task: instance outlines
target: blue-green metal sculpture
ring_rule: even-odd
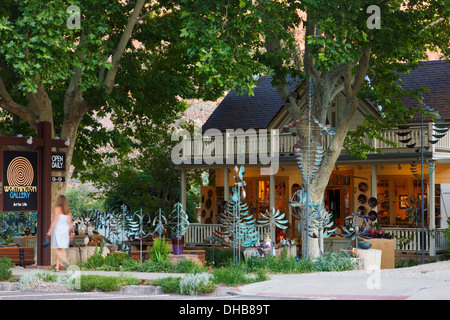
[[[167,218],[165,217],[164,212],[163,213],[160,207],[154,219],[153,220],[152,226],[155,227],[153,233],[153,238],[162,238],[166,233]]]
[[[220,239],[221,239],[222,243],[233,248],[233,262],[236,263],[240,262],[240,246],[248,247],[256,243],[260,237],[255,225],[256,225],[256,221],[250,213],[248,204],[244,202],[246,195],[245,189],[246,183],[243,179],[245,172],[244,166],[240,166],[240,170],[237,166],[234,169],[235,177],[234,175],[235,184],[232,189],[232,194],[223,214],[218,214],[218,221],[222,226],[221,230],[215,230],[214,235]]]
[[[142,246],[143,238],[148,237],[151,232],[149,229],[145,230],[145,226],[150,224],[151,218],[149,214],[142,212],[142,209],[137,211],[131,216],[127,216],[127,227],[128,231],[127,236],[128,238],[132,237],[135,239],[139,239],[140,243],[140,261],[143,262],[143,250]]]
[[[270,211],[266,210],[266,212],[261,214],[262,219],[258,221],[259,224],[263,226],[268,226],[271,234],[271,238],[273,243],[275,243],[275,231],[277,227],[281,229],[287,229],[287,226],[288,220],[283,220],[281,219],[285,218],[285,213],[279,213],[281,212],[272,207]],[[275,254],[275,249],[273,244],[272,246],[272,256],[276,255]]]
[[[322,240],[331,236],[337,228],[331,229],[334,223],[332,220],[333,214],[327,211],[323,203],[318,201],[317,203],[308,201],[306,192],[299,190],[294,193],[291,199],[290,204],[293,209],[293,214],[302,221],[306,221],[306,215],[309,214],[309,223],[307,227],[304,223],[303,225],[303,229],[308,236],[312,238],[316,237],[318,238],[320,255],[323,255]],[[309,206],[309,210],[307,210],[306,206]]]
[[[188,220],[188,216],[184,210],[182,203],[176,203],[172,212],[172,217],[169,223],[169,225],[171,232],[171,236],[173,248],[174,252],[178,260],[178,256],[183,253],[184,241],[184,236],[190,224]]]
[[[302,184],[305,191],[302,195],[302,201],[305,200],[300,206],[294,199],[294,204],[297,209],[301,208],[306,211],[300,215],[307,234],[311,235],[309,230],[311,230],[310,223],[314,226],[318,225],[321,226],[330,214],[324,212],[325,208],[318,203],[310,205],[310,186],[320,167],[323,159],[325,150],[320,140],[323,135],[336,135],[336,130],[328,125],[322,123],[311,114],[314,90],[312,78],[307,81],[307,95],[308,103],[306,104],[307,110],[307,115],[303,116],[302,119],[297,119],[296,122],[284,127],[283,130],[286,132],[298,127],[305,127],[301,130],[306,133],[304,137],[300,137],[294,147],[294,154],[297,164],[302,176]],[[304,239],[305,258],[308,258],[308,239]],[[295,137],[297,134],[297,130],[292,132]],[[313,219],[318,219],[318,221],[313,221]],[[329,225],[329,222],[324,224]]]
[[[435,121],[432,134],[428,138],[428,145],[424,146],[424,114],[421,112],[421,127],[420,144],[416,147],[419,142],[413,140],[411,144],[412,137],[408,137],[411,132],[409,125],[398,125],[399,129],[404,130],[410,130],[408,131],[400,131],[396,133],[400,137],[399,142],[406,144],[406,147],[413,149],[414,147],[417,154],[417,159],[411,162],[410,168],[413,175],[421,181],[421,196],[420,200],[421,206],[421,248],[422,264],[425,264],[425,241],[424,220],[425,210],[424,187],[426,180],[435,172],[435,163],[429,160],[424,158],[424,150],[429,150],[431,146],[436,144],[448,133],[449,129],[445,123],[444,125],[445,120],[439,114],[435,109],[423,104],[423,108]]]
[[[186,232],[190,225],[189,221],[188,220],[188,216],[184,210],[182,204],[180,203],[176,203],[172,212],[172,218],[170,222],[171,235],[174,237],[180,237],[184,236]]]

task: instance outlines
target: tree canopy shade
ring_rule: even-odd
[[[155,125],[161,125],[169,122],[186,107],[183,98],[198,98],[215,99],[222,93],[217,86],[205,86],[205,76],[195,72],[188,50],[187,42],[180,38],[180,8],[171,1],[125,1],[91,0],[66,1],[58,0],[0,0],[0,110],[2,118],[0,132],[28,134],[32,130],[36,130],[38,121],[47,121],[52,124],[53,135],[70,139],[70,146],[67,152],[67,163],[75,165],[76,170],[83,170],[101,165],[105,156],[97,151],[101,146],[111,146],[118,154],[128,152],[134,143],[135,127],[131,124],[138,119],[145,119]],[[107,130],[99,120],[108,114],[115,130]],[[71,5],[79,7],[79,28],[72,22],[78,17],[66,9]],[[62,192],[53,186],[54,196]]]
[[[281,101],[295,122],[306,115],[307,110],[297,103],[296,96],[289,90],[288,75],[295,80],[300,88],[310,79],[314,89],[311,114],[322,123],[326,123],[329,104],[340,91],[345,95],[345,103],[336,122],[336,133],[331,140],[317,174],[311,184],[311,201],[321,201],[336,160],[345,146],[352,155],[364,156],[371,148],[363,144],[364,137],[380,137],[379,132],[390,128],[411,118],[417,112],[426,113],[424,109],[405,106],[402,99],[406,96],[411,96],[419,102],[425,89],[402,90],[399,75],[419,66],[421,60],[427,60],[427,51],[434,50],[448,58],[450,53],[449,28],[450,5],[448,1],[433,0],[429,1],[401,0],[384,1],[360,0],[256,0],[252,1],[234,0],[222,1],[200,0],[181,0],[184,24],[180,34],[192,44],[189,53],[200,58],[196,63],[197,72],[205,75],[211,85],[234,86],[251,93],[255,81],[252,77],[258,74],[271,75]],[[358,105],[358,100],[364,98],[372,101],[375,108],[381,108],[383,117],[375,118],[368,116],[365,122],[355,130],[348,132],[349,126]],[[296,129],[300,137],[307,137],[306,126],[297,125]],[[314,133],[312,139],[318,140],[321,135]]]

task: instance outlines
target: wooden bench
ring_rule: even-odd
[[[141,253],[142,251],[142,255],[143,261],[148,260],[150,259],[149,252],[146,250],[141,251],[137,250],[139,251],[131,251],[131,252],[130,256],[135,260],[140,261],[141,257]],[[183,255],[196,255],[203,264],[205,263],[205,250],[183,250]],[[169,253],[174,254],[173,250]]]
[[[34,253],[34,248],[32,247],[0,247],[0,258],[5,257],[7,257],[11,259],[14,264],[20,265],[22,266],[35,264]]]

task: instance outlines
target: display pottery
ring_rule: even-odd
[[[174,236],[172,239],[172,244],[173,250],[175,255],[180,255],[183,253],[184,245],[184,236]]]
[[[363,249],[367,249],[371,248],[372,244],[370,242],[366,241],[362,241],[358,243],[359,248]]]
[[[271,239],[267,236],[264,241],[263,246],[265,248],[270,248],[272,247],[272,243]]]

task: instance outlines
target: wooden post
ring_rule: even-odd
[[[275,208],[275,183],[276,185],[275,176],[271,171],[271,173],[269,177],[269,211],[273,209],[271,208]]]
[[[37,223],[38,221],[37,244],[37,265],[44,266],[51,266],[51,250],[50,246],[43,248],[41,243],[46,239],[46,234],[51,224],[51,200],[52,196],[51,189],[51,153],[52,149],[51,136],[51,123],[47,122],[40,122],[38,125],[38,137],[42,139],[44,143],[40,151],[39,168],[40,175],[39,182],[40,202]]]
[[[25,146],[32,146],[38,148],[38,206],[37,233],[37,248],[36,253],[37,261],[37,265],[46,266],[51,266],[51,247],[42,248],[42,242],[46,239],[46,234],[51,224],[51,215],[52,211],[51,204],[52,199],[51,180],[51,161],[52,147],[57,147],[62,149],[67,148],[66,141],[61,139],[57,140],[52,139],[52,126],[50,122],[40,122],[38,125],[38,135],[30,142],[27,137],[0,137],[0,145]]]
[[[224,201],[230,202],[229,201],[229,172],[228,168],[224,168]]]

